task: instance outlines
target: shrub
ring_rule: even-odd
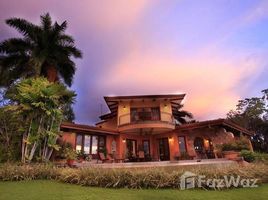
[[[241,155],[243,157],[245,161],[249,162],[253,162],[254,161],[256,157],[255,158],[255,153],[251,151],[246,150],[242,150],[240,153],[240,157]]]
[[[235,140],[235,141],[229,143],[225,143],[221,145],[221,150],[224,151],[235,151],[250,150],[249,141],[244,137],[240,137],[240,138]]]
[[[259,162],[263,162],[268,163],[268,154],[266,153],[254,152],[255,160]]]
[[[181,175],[185,172],[188,171],[198,175],[204,175],[207,179],[212,178],[217,178],[215,179],[223,178],[227,175],[232,175],[236,177],[240,176],[241,178],[257,178],[259,183],[268,182],[268,174],[267,165],[261,163],[256,164],[252,164],[242,167],[236,164],[228,166],[220,166],[216,165],[215,167],[207,166],[192,166],[162,167],[122,169],[108,169],[91,167],[75,169],[71,168],[57,168],[52,165],[46,164],[24,165],[6,164],[0,166],[0,181],[11,181],[30,180],[43,179],[56,180],[62,182],[86,186],[93,186],[111,188],[179,188]]]
[[[40,164],[26,165],[6,164],[2,164],[4,165],[0,165],[0,180],[5,181],[17,181],[26,180],[45,179],[56,179],[57,176],[59,171],[53,166],[49,164]]]
[[[167,170],[164,168],[159,167],[142,169],[107,169],[99,168],[65,169],[61,170],[60,174],[56,179],[62,182],[76,184],[86,186],[95,186],[109,188],[130,188],[134,189],[139,188],[179,188],[181,175],[186,171],[190,171],[195,174],[200,175],[204,175],[207,179],[212,178],[221,179],[225,176],[232,175],[236,177],[240,176],[241,179],[246,178],[253,179],[251,178],[256,178],[260,181],[258,183],[264,182],[268,182],[268,174],[267,165],[261,164],[251,164],[251,165],[243,167],[236,165],[221,167],[202,166],[182,167],[176,167],[172,169]],[[203,187],[207,187],[204,184]]]

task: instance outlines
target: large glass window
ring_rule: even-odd
[[[105,147],[105,137],[103,136],[99,136],[99,146],[98,144],[99,151],[104,149]]]
[[[180,153],[183,153],[187,152],[186,145],[186,140],[184,136],[179,136],[179,147]]]
[[[97,154],[98,150],[98,136],[92,136],[92,147],[91,145],[92,149],[92,153],[91,151],[92,154]]]
[[[86,154],[90,154],[91,140],[91,136],[89,135],[85,135],[84,138],[84,153]]]
[[[106,140],[105,136],[90,135],[78,134],[77,133],[76,140],[76,149],[78,152],[82,151],[86,154],[97,154],[98,152],[99,151],[104,149],[106,144],[105,140]]]
[[[77,134],[76,139],[76,151],[80,152],[82,150],[83,140],[83,135],[79,134]]]

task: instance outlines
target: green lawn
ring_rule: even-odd
[[[86,187],[55,182],[53,181],[23,181],[21,182],[0,182],[0,200],[29,200],[27,199],[36,200],[88,200],[90,199],[94,200],[113,199],[115,200],[120,199],[124,200],[137,199],[149,199],[153,200],[158,199],[200,200],[204,199],[209,200],[221,199],[226,200],[243,200],[247,199],[254,200],[268,200],[268,184],[252,189],[236,189],[221,191],[209,191],[199,190],[183,191],[167,189],[151,190],[140,190],[118,189],[109,189]]]

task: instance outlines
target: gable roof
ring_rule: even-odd
[[[248,130],[235,123],[231,121],[226,119],[223,119],[219,118],[221,119],[209,120],[205,121],[197,122],[192,123],[184,124],[181,125],[176,127],[177,130],[190,130],[194,129],[207,127],[214,126],[219,126],[219,125],[227,128],[235,130],[239,132],[241,132],[248,135],[252,135],[255,133],[253,132]]]
[[[181,105],[181,102],[184,98],[186,94],[166,94],[162,95],[140,95],[122,96],[105,96],[104,98],[107,105],[110,111],[110,113],[105,114],[101,116],[100,117],[101,120],[104,120],[117,116],[118,103],[121,101],[126,100],[148,99],[163,99],[170,100],[172,107],[173,112],[176,112],[176,108]]]

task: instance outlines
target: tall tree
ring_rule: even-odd
[[[22,38],[10,38],[0,43],[0,86],[7,86],[23,77],[33,77],[44,76],[48,78],[48,80],[54,82],[60,79],[69,86],[71,86],[75,70],[75,64],[72,60],[72,57],[81,59],[82,55],[81,51],[76,48],[74,40],[72,36],[65,34],[67,27],[67,22],[65,21],[59,25],[56,21],[53,23],[49,14],[48,13],[41,16],[41,21],[40,25],[36,25],[24,19],[16,18],[7,19],[6,23],[10,26],[18,30],[22,34]]]
[[[56,141],[59,135],[61,122],[63,118],[63,109],[66,104],[74,101],[75,93],[66,89],[66,88],[63,84],[53,83],[44,78],[30,78],[22,81],[10,88],[7,94],[14,104],[6,107],[11,111],[17,111],[24,119],[24,121],[27,126],[23,135],[22,150],[21,150],[23,162],[32,160],[36,154],[36,151],[39,150],[39,157],[44,161],[48,161],[54,149],[57,149]]]
[[[255,150],[264,151],[268,152],[268,105],[267,98],[268,90],[263,90],[263,96],[261,97],[256,97],[248,98],[241,100],[239,100],[237,105],[235,109],[228,112],[227,114],[227,118],[232,121],[233,121],[243,127],[254,132],[255,132],[255,134],[252,138],[252,143],[254,147]]]

